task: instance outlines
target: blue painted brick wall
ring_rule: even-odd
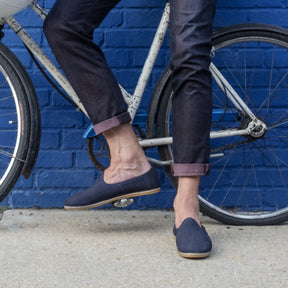
[[[42,140],[38,160],[31,177],[27,180],[20,178],[14,189],[1,204],[11,207],[62,207],[64,199],[70,194],[85,188],[92,184],[98,173],[91,163],[86,152],[86,141],[80,137],[89,123],[85,117],[76,111],[52,89],[31,60],[22,44],[11,30],[6,30],[3,42],[9,46],[23,63],[30,75],[36,88],[41,108],[42,124]],[[136,81],[145,58],[166,1],[162,0],[123,0],[108,16],[95,34],[95,40],[102,48],[117,79],[131,93]],[[262,22],[288,27],[288,0],[219,0],[215,21],[215,28],[246,22]],[[162,168],[158,168],[162,187],[161,194],[139,198],[131,208],[171,208],[175,191],[172,187]],[[38,44],[51,56],[47,43],[41,29],[42,21],[28,9],[17,14],[17,18],[25,27]],[[166,38],[145,93],[145,98],[139,112],[146,110],[148,103],[147,97],[151,94],[154,86],[161,72],[168,62],[169,56],[168,42]],[[40,4],[49,10],[53,6],[54,0],[41,0]],[[152,154],[156,152],[152,150]]]

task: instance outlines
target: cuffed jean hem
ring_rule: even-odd
[[[172,174],[175,176],[204,176],[209,175],[210,169],[210,164],[192,163],[194,164],[173,164],[171,168],[172,170]]]
[[[126,112],[108,119],[101,122],[97,124],[95,124],[93,128],[96,134],[98,135],[110,129],[118,126],[122,124],[128,123],[132,120],[131,119],[129,112]]]

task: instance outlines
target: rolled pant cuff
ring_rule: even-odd
[[[210,164],[194,163],[192,164],[173,164],[172,167],[172,174],[175,176],[204,176],[209,175],[210,169]]]
[[[110,129],[118,126],[122,124],[127,123],[131,121],[131,118],[129,112],[126,112],[108,119],[103,121],[99,123],[94,125],[94,127],[93,127],[96,134],[98,135]]]

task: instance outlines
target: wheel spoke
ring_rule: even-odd
[[[11,96],[2,98],[1,97],[0,102],[5,101],[9,99],[13,99],[13,98],[12,94]]]

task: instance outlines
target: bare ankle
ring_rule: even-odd
[[[147,160],[143,150],[139,143],[131,126],[129,123],[126,123],[108,130],[104,134],[110,149],[111,159],[110,166],[104,173],[104,180],[108,183],[115,183],[127,180],[131,178],[139,176],[144,173],[148,171],[151,167],[150,163]]]
[[[174,201],[175,221],[176,227],[179,227],[185,219],[190,217],[197,221],[200,226],[199,212],[199,208],[198,191],[200,177],[179,177],[179,183],[178,187],[177,194]]]
[[[152,168],[148,161],[148,166],[147,163],[141,163],[138,165],[124,165],[122,162],[122,165],[118,165],[117,167],[113,166],[111,166],[105,170],[104,175],[104,181],[111,184],[120,182],[128,180],[136,177],[141,175],[145,173]]]

